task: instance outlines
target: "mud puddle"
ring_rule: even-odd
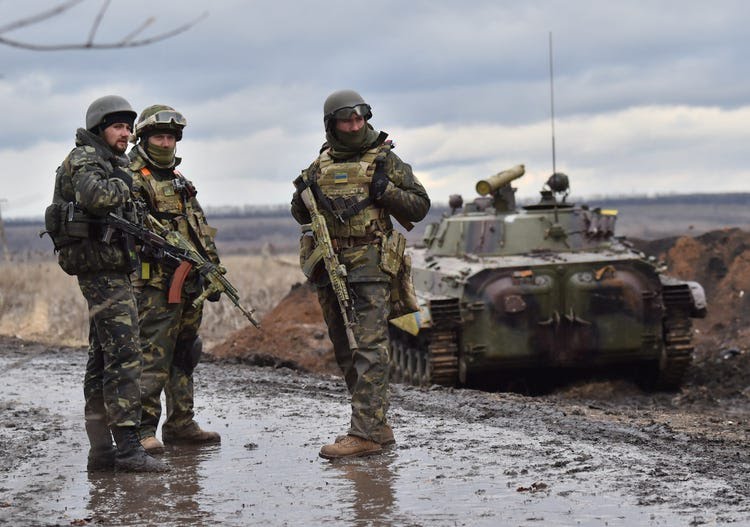
[[[0,514],[0,523],[19,525],[431,525],[706,525],[750,522],[750,507],[747,502],[748,446],[746,439],[701,440],[649,422],[629,424],[624,411],[576,410],[580,404],[512,395],[438,389],[424,391],[394,386],[391,414],[398,445],[381,456],[331,463],[316,456],[320,446],[345,430],[349,412],[345,389],[337,379],[226,363],[201,364],[196,375],[197,419],[202,425],[222,433],[222,445],[201,448],[169,447],[163,457],[173,470],[166,475],[86,473],[87,444],[82,420],[82,379],[86,355],[80,350],[46,350],[36,344],[19,349],[0,345],[0,371],[5,381],[0,390]]]

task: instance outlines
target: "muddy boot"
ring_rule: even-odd
[[[388,425],[385,425],[384,432],[385,440],[379,444],[384,447],[389,446],[395,445],[396,442],[395,439],[392,428]],[[337,443],[346,438],[348,435],[340,435],[336,437],[334,442]]]
[[[102,421],[96,421],[92,420],[84,423],[91,447],[88,454],[87,470],[92,471],[108,470],[114,468],[116,451],[113,445],[110,431],[107,425]]]
[[[334,443],[323,446],[319,452],[319,456],[326,459],[336,459],[348,457],[359,457],[377,454],[382,452],[381,444],[352,435],[347,435],[342,439]]]
[[[162,437],[165,444],[169,443],[174,444],[193,444],[197,445],[215,443],[220,443],[221,439],[220,435],[216,432],[208,431],[201,429],[197,422],[192,421],[189,425],[181,429],[176,430],[166,429],[162,429]]]
[[[112,431],[117,447],[117,452],[115,458],[115,469],[130,472],[166,472],[170,470],[168,466],[161,461],[154,458],[145,451],[139,440],[137,430],[133,427],[113,427]]]
[[[164,445],[154,436],[148,436],[141,439],[140,442],[146,452],[152,455],[155,454],[159,454],[164,452]]]

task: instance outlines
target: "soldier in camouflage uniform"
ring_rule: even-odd
[[[137,431],[141,420],[141,406],[139,384],[142,360],[138,340],[137,311],[129,274],[134,267],[135,254],[126,237],[116,234],[108,241],[103,241],[101,219],[111,212],[126,216],[133,213],[131,197],[133,178],[126,168],[127,160],[124,154],[136,114],[124,98],[117,96],[105,96],[93,102],[87,110],[86,129],[77,129],[76,145],[57,170],[53,202],[45,213],[45,225],[53,240],[60,264],[64,271],[77,277],[80,288],[88,304],[90,321],[89,338],[89,353],[84,383],[86,429],[91,445],[88,462],[89,470],[114,467],[121,470],[138,471],[166,471],[168,467],[145,452],[140,443]],[[113,436],[117,449],[112,445]]]
[[[163,452],[163,444],[155,437],[161,413],[160,393],[165,390],[167,414],[162,430],[162,440],[166,443],[185,443],[200,444],[221,442],[219,433],[203,430],[194,420],[193,370],[199,361],[202,347],[198,333],[202,318],[202,305],[193,308],[192,302],[202,291],[200,277],[194,270],[189,274],[180,292],[170,301],[167,294],[175,267],[144,257],[134,283],[139,315],[140,333],[144,364],[141,386],[143,414],[140,432],[142,445],[151,453]],[[135,193],[146,203],[149,214],[168,228],[179,232],[206,258],[216,264],[220,264],[214,239],[216,231],[207,224],[203,211],[197,200],[195,187],[176,168],[182,159],[175,156],[177,142],[181,140],[186,121],[182,114],[165,105],[153,105],[143,110],[136,126],[137,145],[130,152],[130,168],[135,174]],[[219,292],[207,297],[211,301],[218,300]]]
[[[323,144],[318,157],[295,182],[296,189],[291,206],[292,215],[301,224],[311,223],[311,216],[300,195],[305,188],[310,187],[323,214],[339,261],[346,267],[348,283],[357,317],[354,333],[358,349],[354,352],[349,345],[338,301],[321,263],[312,275],[337,360],[351,395],[351,423],[347,434],[337,437],[334,443],[321,447],[320,456],[328,459],[375,454],[395,441],[386,416],[389,405],[389,362],[388,321],[391,316],[391,286],[403,264],[404,237],[392,228],[391,215],[403,222],[420,221],[427,213],[431,204],[428,196],[408,165],[395,154],[386,133],[375,131],[368,121],[372,117],[371,108],[356,91],[342,90],[330,95],[324,103],[324,121],[327,142]],[[303,238],[301,257],[303,268],[314,250]]]

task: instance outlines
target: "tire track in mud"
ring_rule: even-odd
[[[570,403],[551,397],[532,398],[510,394],[496,394],[433,387],[430,398],[419,398],[419,391],[409,387],[402,393],[401,406],[437,417],[448,413],[471,422],[491,423],[499,429],[520,429],[555,436],[542,442],[546,450],[540,454],[550,461],[528,465],[556,477],[555,471],[543,470],[561,468],[565,474],[606,472],[602,487],[612,485],[638,497],[638,503],[644,505],[666,505],[682,513],[694,514],[691,525],[699,525],[705,522],[734,522],[741,518],[750,519],[750,457],[747,429],[739,432],[732,430],[733,439],[715,438],[715,434],[723,435],[721,427],[714,430],[707,428],[698,434],[675,430],[668,422],[672,409],[667,396],[659,397],[645,413],[653,417],[645,419],[637,415],[645,399],[655,400],[646,395],[606,409],[597,401]],[[716,517],[704,512],[721,511]]]

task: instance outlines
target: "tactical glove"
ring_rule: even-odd
[[[370,195],[372,199],[377,201],[382,197],[385,192],[389,182],[388,178],[382,171],[376,170],[371,182],[370,187]]]
[[[220,300],[221,292],[222,291],[215,291],[206,297],[206,299],[210,302],[216,302]]]
[[[120,168],[116,168],[113,172],[110,177],[119,179],[127,185],[128,189],[132,191],[133,187],[133,179],[131,175],[126,171]]]

